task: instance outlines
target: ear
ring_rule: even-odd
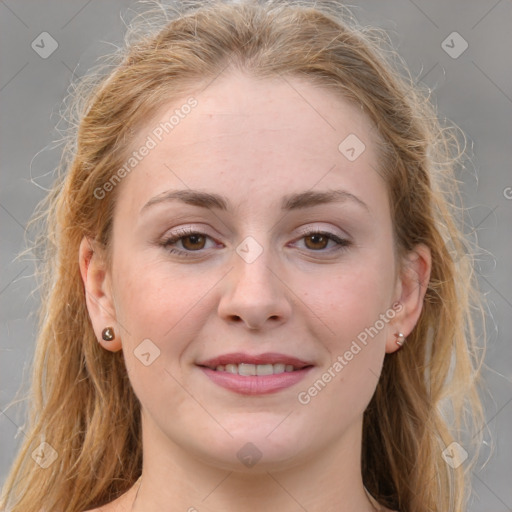
[[[391,331],[386,344],[386,353],[393,353],[401,347],[396,344],[396,334],[400,332],[406,337],[411,333],[419,318],[423,307],[423,302],[430,278],[431,268],[431,253],[429,248],[423,244],[419,244],[403,258],[396,285],[395,300],[400,303],[402,307],[394,318]]]
[[[105,349],[114,352],[121,350],[122,346],[120,338],[120,330],[117,325],[116,320],[116,316],[111,287],[111,277],[106,267],[104,252],[97,243],[85,236],[81,242],[79,250],[79,263],[81,275],[84,284],[86,301],[88,311],[96,337]],[[102,332],[105,327],[114,327],[115,338],[111,341],[105,341],[102,337]]]

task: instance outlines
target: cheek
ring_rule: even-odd
[[[302,395],[297,397],[300,405],[319,415],[328,414],[330,427],[316,423],[310,426],[318,436],[335,435],[339,428],[347,425],[361,415],[366,408],[376,388],[385,354],[385,343],[389,328],[389,321],[395,314],[386,316],[391,307],[392,275],[382,276],[378,269],[352,267],[351,271],[338,276],[316,289],[316,293],[308,292],[306,298],[308,306],[314,311],[318,311],[323,324],[312,334],[322,341],[325,356],[323,370],[301,388]]]
[[[385,343],[390,328],[390,322],[395,316],[395,312],[392,308],[394,286],[393,255],[391,249],[386,256],[386,250],[367,258],[357,258],[333,273],[329,274],[329,278],[318,280],[319,284],[305,293],[305,301],[312,311],[317,312],[322,321],[322,327],[313,334],[320,339],[329,357],[325,369],[331,369],[331,374],[325,377],[329,381],[328,390],[318,402],[319,406],[325,399],[326,408],[331,400],[344,408],[349,405],[358,410],[366,405],[374,390],[385,354]],[[358,393],[354,393],[354,389],[359,389]]]
[[[188,279],[168,271],[164,264],[138,260],[134,258],[120,258],[117,262],[115,283],[117,320],[122,327],[123,334],[122,338],[123,352],[132,387],[144,406],[152,410],[160,404],[163,395],[173,410],[186,410],[190,405],[187,394],[182,392],[179,384],[182,380],[182,355],[190,342],[195,337],[202,324],[199,317],[203,314],[199,302],[205,291],[205,278],[200,275]],[[155,391],[155,383],[159,383],[159,390]]]
[[[117,265],[116,288],[118,299],[116,303],[116,311],[121,322],[126,322],[127,329],[135,335],[148,337],[152,336],[158,341],[170,336],[173,329],[179,324],[181,330],[184,324],[182,320],[190,315],[197,315],[202,309],[197,306],[208,288],[210,280],[207,275],[198,273],[191,275],[190,270],[187,275],[160,261],[147,261],[142,257],[139,259],[119,260]]]
[[[362,259],[352,265],[340,266],[339,270],[330,274],[323,280],[319,280],[314,287],[304,294],[314,310],[320,312],[332,325],[336,335],[341,335],[345,339],[349,333],[354,336],[354,329],[363,329],[372,324],[378,319],[380,314],[384,313],[391,307],[394,288],[394,284],[392,268],[393,262],[385,261],[377,258],[374,262]]]

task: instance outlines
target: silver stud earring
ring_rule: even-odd
[[[395,334],[396,340],[395,340],[397,345],[401,348],[406,340],[406,339],[403,333],[400,332]]]

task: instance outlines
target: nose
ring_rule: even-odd
[[[278,270],[279,266],[272,262],[265,250],[256,260],[249,263],[236,253],[233,256],[234,268],[225,278],[222,296],[219,302],[218,311],[219,316],[225,321],[233,324],[240,323],[250,330],[260,330],[279,326],[288,320],[291,314],[291,292],[285,281]]]

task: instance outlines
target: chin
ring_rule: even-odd
[[[222,431],[208,437],[209,443],[201,446],[197,446],[200,458],[211,465],[225,470],[251,474],[283,470],[294,466],[307,456],[308,446],[312,449],[311,443],[307,438],[307,432],[305,428],[302,436],[299,432],[292,433],[286,428],[280,429],[279,422],[274,421],[270,427],[266,421],[263,426],[257,424],[257,419],[253,415],[247,423],[239,422],[237,428],[227,429],[233,437]]]

